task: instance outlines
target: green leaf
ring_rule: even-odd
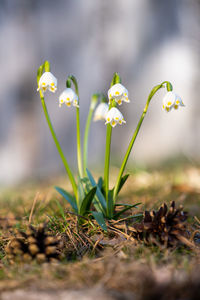
[[[95,187],[91,189],[86,195],[82,202],[80,210],[80,214],[83,216],[85,215],[87,211],[89,211],[93,198],[94,200],[94,196],[96,192],[96,189],[98,188]]]
[[[93,216],[97,222],[101,227],[104,231],[107,231],[107,227],[105,222],[104,217],[102,212],[93,212],[95,211],[91,212]]]
[[[113,218],[114,209],[113,196],[113,190],[109,190],[108,195],[108,215],[107,217],[111,219]]]
[[[85,196],[85,193],[82,182],[80,177],[78,175],[78,194],[79,202],[79,206],[81,206],[81,204]]]
[[[133,204],[135,205],[130,204],[118,203],[114,205],[117,206],[126,206],[129,207],[127,206],[131,207],[134,206],[132,207],[136,207],[141,204],[141,202],[139,203]]]
[[[119,187],[117,192],[117,196],[118,195],[124,184],[128,178],[130,174],[127,174],[123,176],[120,181]]]
[[[102,189],[103,185],[103,178],[101,177],[99,177],[98,182],[97,184],[100,190]]]
[[[115,214],[114,217],[116,219],[122,214],[132,208],[137,206],[137,205],[141,203],[136,203],[138,204],[130,205],[123,205],[126,206],[125,208]]]
[[[95,194],[93,202],[93,204],[96,210],[101,212],[102,211],[102,207],[96,195],[97,194]],[[91,190],[92,186],[88,177],[84,177],[83,180],[84,178],[85,186],[85,190],[88,192]]]
[[[92,186],[95,187],[95,186],[97,187],[96,194],[99,201],[102,207],[102,210],[105,215],[106,213],[106,201],[99,187],[96,183],[92,175],[88,169],[86,169],[88,176],[89,179]]]
[[[84,177],[82,178],[81,179],[81,180],[84,184],[88,184],[89,180],[88,177]]]
[[[65,190],[61,188],[56,186],[55,188],[68,202],[72,207],[75,212],[78,213],[78,210],[75,197],[74,197],[66,191]]]

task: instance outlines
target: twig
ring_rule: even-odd
[[[34,210],[35,206],[39,196],[39,192],[37,192],[33,201],[33,202],[31,210],[29,217],[29,219],[28,223],[31,224],[32,217]]]

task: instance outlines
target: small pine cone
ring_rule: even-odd
[[[138,240],[142,241],[146,244],[151,243],[164,245],[168,247],[176,245],[181,239],[181,237],[187,237],[186,222],[188,216],[186,212],[183,211],[183,207],[181,206],[178,208],[175,207],[175,203],[173,200],[170,205],[169,210],[165,203],[160,207],[158,211],[145,211],[144,214],[143,219],[141,223],[134,224],[133,228],[133,237]]]
[[[62,244],[60,238],[51,234],[51,233],[46,230],[46,224],[40,224],[38,228],[34,228],[33,226],[29,226],[26,232],[18,231],[17,236],[10,240],[5,249],[9,261],[30,261],[36,259],[38,263],[48,262],[62,259]]]

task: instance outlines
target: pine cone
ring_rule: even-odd
[[[186,224],[187,217],[187,213],[183,211],[183,207],[179,205],[179,208],[175,208],[175,203],[173,200],[170,205],[169,210],[165,203],[160,207],[158,211],[145,211],[143,219],[141,223],[134,224],[133,229],[132,227],[133,233],[133,237],[140,241],[142,241],[146,244],[151,243],[156,244],[160,244],[164,245],[168,247],[176,245],[181,239],[181,237],[187,237]]]
[[[46,224],[40,224],[38,228],[35,228],[32,226],[30,224],[26,232],[19,231],[16,237],[9,241],[5,249],[6,253],[7,253],[7,257],[12,264],[15,260],[21,261],[30,261],[36,259],[38,263],[60,260],[62,256],[61,252],[62,248],[62,244],[60,239],[58,236],[54,236],[46,230]]]

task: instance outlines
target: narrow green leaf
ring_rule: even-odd
[[[88,184],[89,180],[88,177],[84,177],[82,178],[81,179],[81,180],[84,184]]]
[[[122,214],[130,209],[133,209],[131,208],[136,207],[137,204],[133,204],[135,205],[126,205],[126,207],[120,211],[115,214],[114,217],[116,219]]]
[[[66,191],[65,190],[61,188],[56,186],[55,188],[68,202],[72,207],[77,214],[78,212],[78,210],[75,197],[74,197]]]
[[[83,200],[85,197],[85,193],[82,182],[79,176],[78,177],[78,197],[79,205],[78,204],[79,211]],[[79,212],[80,214],[80,210]]]
[[[130,204],[118,203],[114,205],[117,206],[122,206],[127,207],[125,206],[129,207],[127,206],[132,207],[136,207],[141,204],[141,202],[139,203],[134,204]]]
[[[100,189],[99,190],[99,186],[96,183],[92,175],[88,169],[86,169],[88,176],[88,177],[90,181],[92,186],[95,187],[96,185],[97,189],[96,194],[99,201],[102,207],[102,210],[105,215],[106,213],[106,201]]]
[[[124,184],[128,178],[130,174],[127,174],[123,176],[120,181],[119,187],[117,193],[118,195],[119,193],[122,188]]]
[[[93,204],[94,206],[97,211],[102,211],[102,207],[98,199],[96,193],[94,197]],[[87,180],[88,181],[84,180],[86,182],[85,185],[85,190],[88,192],[91,190],[92,186],[90,181],[88,177],[87,176]],[[86,178],[85,176],[84,179]]]
[[[97,222],[101,227],[104,231],[107,231],[107,228],[104,217],[102,212],[93,212],[95,211],[91,212],[93,216]]]
[[[108,195],[108,216],[106,216],[110,219],[114,218],[113,217],[114,210],[113,195],[113,190],[109,190]]]
[[[89,211],[93,198],[94,200],[94,196],[96,192],[96,189],[98,188],[95,187],[91,189],[86,195],[82,202],[80,210],[80,214],[83,216]]]
[[[103,178],[101,177],[99,177],[97,185],[98,185],[101,191],[103,184]]]

